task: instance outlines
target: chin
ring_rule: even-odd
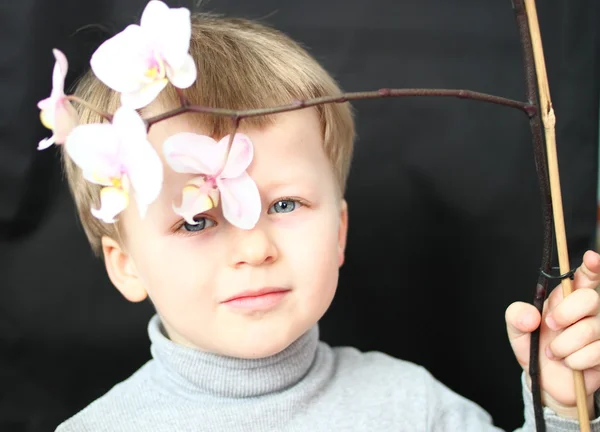
[[[288,331],[274,331],[266,332],[246,333],[242,338],[235,340],[230,340],[229,349],[227,355],[240,358],[253,359],[266,358],[277,354],[284,350],[302,335],[307,330],[299,329],[288,329]]]

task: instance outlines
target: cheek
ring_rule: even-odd
[[[294,232],[294,230],[284,236],[287,251],[285,255],[294,274],[294,281],[311,297],[318,297],[325,298],[334,294],[338,279],[338,264],[337,221],[329,219],[322,219],[312,223],[304,229]]]
[[[204,245],[196,237],[158,237],[153,239],[149,234],[144,239],[137,243],[139,247],[132,254],[138,272],[150,296],[155,303],[159,303],[164,300],[170,302],[193,302],[205,300],[207,293],[206,287],[211,286],[214,275],[210,269],[215,267],[215,253],[206,254]]]

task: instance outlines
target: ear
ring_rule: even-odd
[[[105,265],[110,280],[126,299],[132,302],[139,302],[144,300],[147,296],[147,292],[138,276],[131,256],[125,252],[119,243],[110,237],[104,236],[102,239],[102,247]]]
[[[340,220],[338,234],[338,264],[340,268],[343,265],[345,257],[345,251],[347,238],[348,224],[348,206],[346,200],[342,198],[341,202],[340,215]]]

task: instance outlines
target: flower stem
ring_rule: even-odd
[[[518,109],[530,116],[534,108],[531,104],[508,99],[502,97],[466,90],[438,89],[380,89],[373,91],[346,93],[334,96],[325,96],[312,99],[296,101],[289,104],[274,107],[246,110],[235,110],[214,108],[198,105],[184,105],[161,114],[145,119],[148,129],[154,124],[186,112],[208,113],[213,115],[230,117],[234,120],[292,111],[314,106],[330,103],[342,103],[354,100],[377,99],[387,97],[407,97],[411,96],[444,97],[455,97],[463,99],[477,100]]]
[[[175,87],[175,90],[179,98],[181,106],[185,106],[183,107],[190,105],[190,104],[188,100],[184,94],[182,89]]]
[[[114,116],[110,114],[99,110],[95,107],[84,100],[76,96],[72,95],[66,95],[65,99],[75,102],[83,106],[96,113],[102,117],[109,122],[112,122],[113,117]]]
[[[232,119],[233,126],[229,139],[228,146],[225,153],[225,159],[223,160],[227,161],[232,148],[232,145],[239,126],[241,119],[238,117],[236,117]],[[222,169],[224,169],[224,165]]]

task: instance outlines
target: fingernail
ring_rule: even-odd
[[[556,359],[555,358],[551,351],[549,346],[547,346],[545,350],[545,353],[548,359],[552,360]]]
[[[548,315],[545,320],[547,325],[551,330],[555,330],[555,331],[559,329],[559,327],[556,322],[551,315]]]

